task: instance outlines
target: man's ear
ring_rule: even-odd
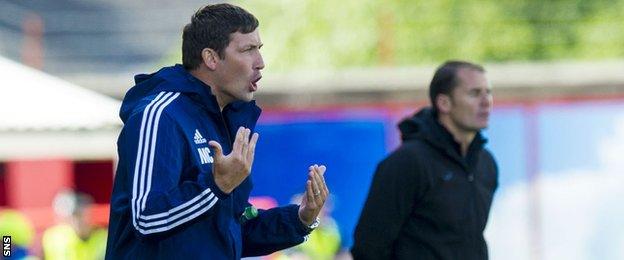
[[[437,108],[440,113],[445,113],[443,114],[449,113],[452,107],[452,101],[450,96],[445,94],[439,94],[436,98],[435,100]]]
[[[217,53],[213,49],[209,48],[204,48],[201,53],[202,58],[203,62],[209,70],[215,70],[216,68],[219,57]]]

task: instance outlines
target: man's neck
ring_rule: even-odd
[[[213,95],[215,95],[218,104],[221,112],[224,108],[230,101],[229,99],[222,94],[219,88],[212,78],[208,74],[204,73],[201,72],[200,69],[196,69],[188,72],[190,73],[190,74],[207,85],[211,87],[211,91]]]
[[[454,123],[450,117],[446,116],[440,116],[438,119],[439,123],[450,133],[453,138],[460,146],[460,150],[462,157],[465,157],[468,151],[469,146],[476,136],[477,132],[473,131],[467,131],[462,129]]]

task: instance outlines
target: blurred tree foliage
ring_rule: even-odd
[[[259,17],[261,38],[265,44],[262,51],[269,69],[276,71],[287,71],[293,69],[326,69],[350,67],[385,66],[405,66],[425,64],[436,64],[450,58],[466,59],[483,62],[503,62],[508,61],[624,58],[624,0],[553,0],[549,1],[529,0],[498,1],[492,0],[440,0],[436,1],[408,0],[247,0],[235,2]]]

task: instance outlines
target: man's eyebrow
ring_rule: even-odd
[[[257,43],[259,44],[253,43],[248,44],[244,45],[244,48],[258,48],[258,49],[262,47],[263,45],[263,43]]]

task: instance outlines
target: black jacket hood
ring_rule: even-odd
[[[429,107],[425,107],[409,118],[405,119],[398,124],[398,127],[401,132],[401,137],[403,142],[415,139],[421,139],[435,147],[446,152],[453,157],[461,158],[459,149],[459,145],[454,139],[448,130],[440,124],[434,111]],[[478,132],[471,144],[469,149],[480,149],[488,141]]]

